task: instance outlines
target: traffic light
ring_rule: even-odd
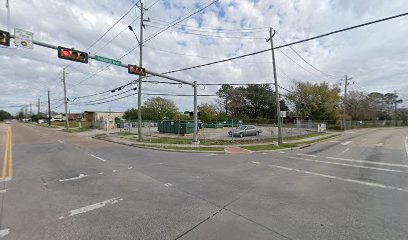
[[[84,63],[88,63],[88,54],[85,52],[80,51],[72,49],[61,47],[59,45],[58,50],[58,57],[64,59],[79,62]]]
[[[130,65],[129,63],[128,68],[128,73],[137,75],[144,76],[146,75],[145,69],[134,65]]]
[[[9,32],[1,31],[0,29],[0,45],[9,46],[10,46],[10,36]]]

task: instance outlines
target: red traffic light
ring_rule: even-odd
[[[10,46],[10,36],[9,32],[3,31],[0,30],[0,45],[9,46]]]
[[[137,67],[139,66],[131,65],[129,63],[128,68],[128,73],[137,75],[144,76],[146,75],[145,68]]]
[[[84,52],[58,46],[58,57],[64,59],[79,62],[84,63],[88,63],[88,54]]]

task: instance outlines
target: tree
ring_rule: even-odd
[[[133,120],[133,121],[138,119],[138,110],[134,108],[133,108],[126,110],[123,116],[124,119],[129,120]]]
[[[230,105],[229,104],[231,100],[231,96],[233,91],[234,91],[234,87],[228,84],[223,84],[219,90],[216,93],[221,100],[222,98],[222,102],[221,103],[223,106],[226,114],[228,114]]]
[[[170,100],[159,97],[152,97],[154,98],[150,98],[144,102],[144,106],[142,108],[142,115],[144,112],[144,119],[154,120],[173,119],[177,116],[178,112],[178,109],[174,102]]]
[[[205,103],[198,106],[198,110],[200,113],[200,120],[204,122],[208,122],[216,120],[218,114],[215,106],[211,104],[207,103]]]
[[[402,102],[402,100],[397,98],[399,97],[396,94],[392,93],[387,93],[383,94],[378,92],[373,92],[369,94],[368,95],[368,99],[370,103],[370,107],[375,113],[375,118],[379,119],[380,120],[390,120],[394,116],[396,117],[397,115],[394,108],[395,104],[403,103]]]
[[[307,119],[307,118],[317,120],[335,120],[339,118],[340,114],[340,102],[341,104],[340,88],[336,87],[330,87],[328,83],[313,84],[308,82],[297,82],[294,91],[288,95],[288,99],[293,103],[296,112],[298,116]]]
[[[239,87],[235,88],[229,85],[224,85],[217,91],[217,95],[222,99],[218,103],[218,109],[223,108],[219,106],[224,106],[228,116],[235,118],[246,118],[253,119],[257,118],[270,119],[276,119],[276,96],[269,84],[257,85],[259,84],[251,84],[245,87]],[[285,101],[281,99],[281,110],[285,111],[289,109],[286,105]]]
[[[0,110],[0,121],[5,121],[3,120],[11,119],[12,117],[10,113],[6,111],[2,110]]]
[[[363,92],[357,91],[349,91],[347,95],[347,102],[346,111],[348,115],[350,115],[352,120],[372,120],[375,116],[376,115],[375,111],[371,108],[370,103],[368,96],[368,95]]]

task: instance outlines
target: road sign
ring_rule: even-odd
[[[120,66],[122,65],[121,61],[116,61],[118,60],[111,59],[104,57],[96,55],[95,56],[95,60],[107,63],[116,65]]]
[[[34,33],[23,30],[15,28],[14,31],[15,46],[20,47],[31,49],[33,49],[33,34]]]
[[[285,111],[281,111],[280,114],[281,112],[280,116],[281,114],[281,118],[286,118],[287,116],[287,112]]]

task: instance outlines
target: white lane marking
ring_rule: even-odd
[[[67,216],[67,217],[71,217],[76,215],[84,213],[97,209],[104,207],[109,204],[110,205],[117,203],[122,199],[120,198],[113,198],[101,202],[90,205],[80,208],[72,210],[71,210]],[[64,218],[64,216],[62,216],[58,218],[60,219],[60,220]]]
[[[213,153],[211,153],[206,155],[204,156],[215,156],[217,154]]]
[[[93,157],[103,162],[104,162],[108,161],[104,159],[99,157],[92,154],[89,154],[89,156]]]
[[[251,161],[252,163],[257,164],[259,165],[260,163],[261,162]]]
[[[340,141],[334,140],[328,142],[335,143],[340,143]]]
[[[278,152],[284,154],[286,152],[283,151]]]
[[[167,183],[165,184],[164,185],[164,186],[169,187],[173,186],[172,185],[171,183]]]
[[[350,150],[350,148],[348,148],[344,150],[340,153],[343,154]]]
[[[104,173],[103,172],[99,172],[99,175],[103,175]]]
[[[304,154],[300,154],[302,153],[296,155],[303,156],[314,157],[318,157],[316,155]]]
[[[134,168],[131,166],[127,168],[129,169],[127,170],[130,170]]]
[[[0,231],[0,238],[2,238],[8,235],[9,233],[9,229],[3,229],[1,230]]]
[[[112,170],[113,174],[114,173],[118,172],[118,170]]]
[[[166,162],[159,162],[161,163],[156,163],[150,164],[154,166],[155,165],[162,165],[168,163]]]
[[[376,144],[375,145],[375,146],[379,146],[380,147],[384,145],[384,143],[378,143]]]
[[[407,156],[408,156],[408,136],[406,136],[405,139],[405,148]]]
[[[79,176],[71,178],[63,179],[59,179],[59,183],[60,182],[70,181],[77,180],[87,177],[88,175],[83,174],[79,174]]]
[[[386,185],[376,183],[368,182],[352,179],[344,178],[331,175],[322,174],[320,173],[307,171],[298,169],[292,168],[283,167],[278,165],[268,165],[269,167],[281,169],[289,171],[292,171],[310,175],[318,176],[331,179],[339,180],[339,181],[355,183],[372,187],[376,187],[386,189],[390,189],[399,191],[406,192],[408,193],[408,189],[406,189],[398,187]]]
[[[353,141],[347,141],[345,142],[340,143],[343,145],[348,145]]]
[[[0,193],[6,193],[7,191],[7,189],[2,189],[1,191],[0,189]]]
[[[340,163],[327,161],[323,161],[319,160],[302,158],[294,157],[287,157],[293,159],[306,161],[318,163],[323,163],[336,165],[343,166],[359,168],[369,169],[383,171],[391,172],[404,173],[408,173],[408,171],[404,171],[391,169],[381,168],[364,166],[351,164]]]
[[[63,141],[59,139],[58,142],[61,143],[65,143]]]
[[[329,159],[344,161],[353,162],[363,163],[367,163],[377,165],[390,166],[397,167],[401,167],[408,168],[408,165],[402,164],[387,163],[381,162],[377,162],[361,160],[349,159],[344,158],[330,157],[326,157]]]

